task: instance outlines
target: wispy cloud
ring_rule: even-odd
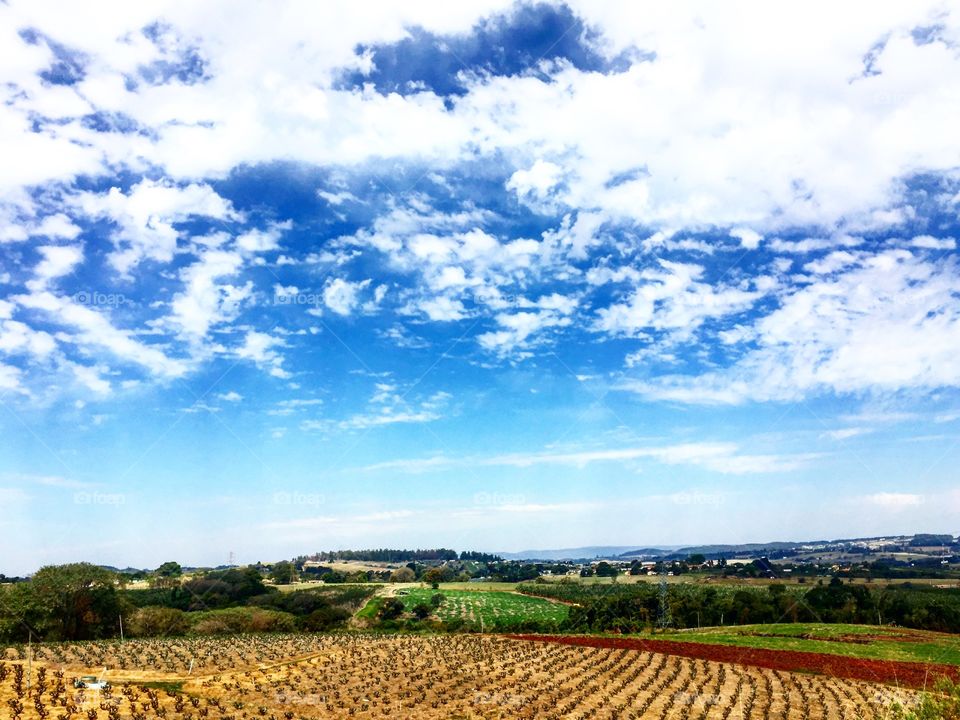
[[[523,468],[545,465],[556,465],[580,467],[602,462],[622,462],[651,459],[670,465],[685,464],[699,466],[725,474],[743,474],[785,472],[799,469],[821,455],[813,453],[786,455],[741,453],[739,446],[733,443],[689,443],[673,445],[562,452],[515,453],[489,456],[474,456],[459,458],[440,456],[418,459],[400,459],[364,466],[361,470],[371,472],[386,470],[398,470],[414,473],[461,467],[496,466]]]

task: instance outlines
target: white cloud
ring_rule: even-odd
[[[634,336],[648,329],[671,331],[682,337],[688,336],[707,319],[739,313],[751,307],[757,299],[765,294],[763,290],[726,286],[716,287],[700,280],[704,273],[704,268],[698,265],[660,260],[661,269],[647,269],[640,272],[636,288],[627,302],[615,304],[599,310],[595,329],[614,335]]]
[[[283,340],[267,333],[251,330],[245,334],[243,345],[235,349],[235,354],[240,358],[250,360],[259,366],[267,369],[270,375],[282,379],[286,379],[290,377],[289,373],[282,368],[284,357],[274,348],[285,346]]]
[[[908,493],[882,492],[864,496],[862,500],[866,503],[888,509],[893,510],[898,510],[906,508],[919,506],[923,504],[925,500],[924,496],[920,494]]]
[[[804,270],[815,275],[821,275],[830,274],[847,267],[851,266],[857,262],[857,256],[847,251],[835,251],[822,258],[808,263],[804,265]]]
[[[460,320],[466,317],[465,309],[462,301],[445,296],[438,296],[419,302],[419,308],[430,320],[435,321],[447,322]]]
[[[267,415],[278,416],[289,416],[302,409],[322,405],[323,400],[315,398],[295,398],[284,400],[277,403],[274,407],[267,411]]]
[[[914,237],[911,241],[910,245],[917,248],[941,250],[953,250],[957,247],[955,238],[937,238],[927,235],[922,235]]]
[[[836,440],[846,440],[855,437],[864,435],[873,432],[872,428],[856,427],[848,427],[828,431],[823,434],[823,436]]]
[[[453,458],[443,456],[421,459],[408,459],[389,461],[365,467],[365,471],[399,470],[416,473],[433,470],[461,467],[515,467],[524,468],[543,465],[557,465],[583,468],[588,465],[600,462],[623,462],[650,459],[669,465],[689,465],[700,466],[722,474],[743,474],[787,472],[801,468],[817,457],[813,454],[795,455],[758,455],[742,453],[735,443],[709,443],[705,442],[659,446],[561,452],[520,453],[479,457]]]
[[[99,368],[73,364],[72,369],[77,381],[83,386],[95,394],[103,396],[109,395],[112,391],[112,387],[109,381],[102,376]]]
[[[253,229],[241,234],[236,241],[238,248],[245,253],[257,253],[271,251],[279,248],[279,240],[285,230],[289,230],[292,226],[292,222],[287,222],[274,224],[265,230]]]
[[[414,424],[434,422],[444,417],[448,410],[452,397],[449,393],[440,391],[419,400],[407,400],[404,394],[399,393],[397,387],[388,383],[377,383],[367,411],[355,414],[342,420],[304,420],[300,425],[301,430],[328,432],[335,429],[342,430],[367,430],[373,428],[401,424]]]
[[[537,207],[547,200],[554,189],[562,180],[563,172],[561,167],[549,161],[538,159],[528,170],[516,170],[506,183],[506,189],[515,192],[520,200]]]
[[[90,216],[109,218],[119,227],[114,234],[115,252],[110,255],[110,263],[123,274],[127,274],[144,259],[165,263],[172,261],[180,233],[175,226],[193,216],[223,220],[240,218],[228,201],[219,196],[209,185],[194,183],[182,186],[163,181],[143,180],[132,187],[126,195],[116,186],[105,194],[83,193],[78,200],[79,207]]]
[[[45,358],[53,352],[57,344],[55,338],[45,331],[35,329],[20,321],[0,319],[0,352],[8,354],[26,353],[36,358]]]
[[[181,376],[186,373],[188,366],[184,361],[169,357],[159,348],[140,342],[129,331],[116,328],[104,314],[66,298],[57,296],[47,291],[15,296],[13,300],[24,307],[46,313],[49,319],[73,331],[65,340],[89,349],[102,349],[121,360],[141,366],[160,378],[172,378]]]
[[[184,285],[183,290],[174,296],[171,303],[171,313],[166,321],[180,331],[188,342],[196,344],[205,339],[211,327],[236,318],[243,302],[251,296],[253,287],[251,282],[241,285],[226,284],[217,282],[223,278],[234,276],[239,273],[243,265],[243,260],[239,253],[217,249],[210,249],[200,254],[198,260],[180,270],[180,278]]]
[[[779,308],[754,323],[757,348],[746,351],[730,369],[693,376],[660,377],[654,381],[627,381],[624,386],[651,398],[699,404],[742,402],[746,400],[790,400],[807,394],[831,391],[839,393],[890,392],[906,388],[925,389],[960,385],[960,366],[953,360],[960,355],[960,308],[954,300],[960,288],[955,266],[950,260],[924,261],[903,250],[889,250],[862,259],[856,266],[830,279],[820,279],[785,295]]]
[[[360,295],[371,283],[370,279],[358,282],[351,282],[340,278],[336,278],[329,281],[325,286],[323,292],[324,303],[328,309],[341,316],[349,316],[357,309],[361,302]]]
[[[35,279],[27,284],[31,290],[40,290],[46,287],[49,281],[69,274],[83,259],[83,251],[80,247],[72,246],[42,246],[37,248],[43,257],[42,261],[34,268]]]
[[[735,238],[739,239],[741,246],[745,249],[754,249],[758,248],[763,236],[749,228],[741,227],[739,228],[734,228],[730,230],[730,235]]]
[[[939,121],[955,109],[959,61],[945,42],[916,43],[911,29],[938,23],[947,37],[956,33],[956,17],[935,2],[837,8],[823,2],[797,10],[743,2],[737,11],[703,6],[642,11],[628,4],[572,3],[577,12],[603,35],[606,53],[637,46],[657,56],[624,72],[605,75],[558,64],[549,83],[534,76],[468,78],[469,92],[451,109],[429,92],[401,96],[332,90],[334,68],[369,66],[370,59],[355,56],[356,46],[400,40],[411,26],[463,34],[483,15],[507,4],[499,1],[461,8],[409,5],[380,8],[374,20],[364,7],[330,9],[321,5],[281,15],[253,5],[212,7],[209,14],[232,21],[214,23],[186,8],[165,8],[163,41],[153,43],[138,31],[156,18],[153,7],[119,10],[98,26],[77,10],[13,3],[2,10],[8,73],[24,89],[2,113],[5,167],[0,187],[19,187],[106,170],[112,164],[161,168],[178,179],[221,176],[240,165],[294,158],[302,163],[349,165],[385,157],[451,160],[496,152],[515,157],[517,190],[552,191],[571,208],[595,208],[604,217],[631,217],[649,225],[747,227],[764,234],[770,227],[824,223],[859,214],[869,218],[889,204],[896,181],[914,171],[948,169],[958,165],[956,138]],[[44,44],[28,45],[14,29],[37,26],[90,58],[87,75],[76,88],[44,86],[35,75],[52,61]],[[156,61],[172,62],[191,44],[207,62],[207,78],[194,85],[177,82],[128,86],[123,80]],[[149,133],[95,132],[77,121],[92,110],[125,114]],[[118,267],[129,268],[141,254],[163,254],[167,238],[157,237],[116,257]],[[65,123],[33,132],[28,118],[37,113],[65,116]],[[863,57],[881,38],[887,39],[873,61],[878,72],[864,76]],[[249,42],[251,31],[270,25],[270,37]],[[802,65],[805,81],[781,82]],[[564,183],[556,184],[556,162],[563,162]],[[336,28],[317,42],[317,28]],[[817,38],[817,57],[811,57],[810,38]]]
[[[81,230],[69,217],[62,213],[57,213],[44,218],[40,224],[33,228],[30,233],[31,235],[47,237],[53,239],[62,239],[73,240],[80,234]]]

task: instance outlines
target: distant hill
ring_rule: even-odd
[[[527,550],[514,553],[500,552],[496,554],[508,560],[536,560],[553,561],[594,559],[598,558],[611,559],[627,554],[633,555],[637,553],[641,553],[650,556],[661,556],[677,549],[678,546],[671,546],[637,549],[633,546],[588,546],[576,548]]]
[[[622,561],[662,559],[667,561],[684,559],[693,554],[703,554],[707,559],[757,557],[763,556],[786,557],[809,552],[814,549],[821,552],[840,552],[859,549],[878,543],[890,545],[897,544],[916,550],[918,546],[935,545],[949,546],[958,542],[948,535],[892,535],[866,538],[849,538],[833,540],[775,541],[760,543],[696,545],[685,546],[677,545],[650,547],[622,546],[588,546],[575,548],[526,550],[514,553],[497,553],[505,559],[519,561],[552,561],[609,559]]]

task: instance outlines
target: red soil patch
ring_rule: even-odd
[[[811,672],[823,675],[916,688],[929,687],[939,676],[946,676],[960,682],[960,667],[942,664],[864,659],[821,653],[752,648],[694,642],[631,638],[610,638],[602,637],[509,634],[504,637],[519,640],[551,642],[578,646],[635,650],[787,671]]]

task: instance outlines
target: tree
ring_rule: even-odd
[[[276,584],[281,585],[289,584],[293,582],[297,579],[297,574],[294,565],[289,561],[284,560],[278,562],[273,565],[269,574],[269,578]]]
[[[45,639],[75,640],[94,639],[112,636],[119,626],[120,604],[116,588],[116,578],[115,573],[88,563],[75,563],[66,565],[42,567],[33,577],[29,584],[29,593],[31,602],[40,616],[39,624]]]
[[[615,577],[619,574],[617,568],[604,561],[602,561],[597,564],[595,572],[597,577]]]
[[[180,564],[174,561],[169,561],[162,564],[155,570],[155,574],[162,577],[178,577],[182,575],[182,568]]]
[[[413,582],[416,578],[415,572],[408,567],[403,567],[393,571],[390,576],[390,582],[399,583]]]
[[[378,612],[379,618],[383,620],[390,620],[398,618],[403,614],[405,607],[404,603],[396,598],[391,597],[384,600]]]
[[[303,625],[306,630],[316,632],[325,631],[342,624],[351,617],[351,613],[343,608],[331,606],[315,610],[304,620]]]
[[[169,561],[162,564],[155,570],[151,579],[152,585],[159,588],[170,588],[178,586],[182,575],[182,568],[179,563],[173,561]]]
[[[433,583],[448,582],[452,580],[454,576],[452,569],[446,566],[441,567],[432,567],[426,570],[422,575],[421,580],[428,583]]]
[[[420,602],[412,608],[412,612],[417,619],[422,620],[426,619],[433,611],[433,607],[429,604]]]

